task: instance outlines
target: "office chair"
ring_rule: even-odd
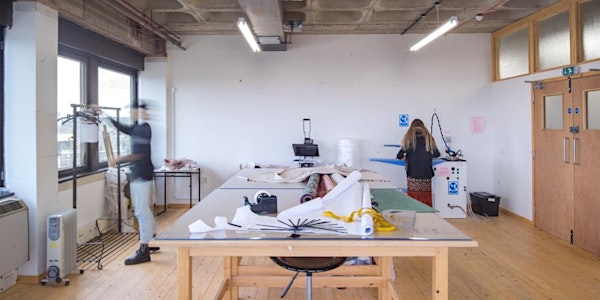
[[[296,272],[289,283],[281,294],[281,298],[284,298],[296,278],[300,272],[306,273],[307,279],[306,290],[307,300],[312,300],[312,274],[315,273],[328,271],[336,268],[342,265],[346,261],[346,257],[271,257],[271,260],[283,268]]]

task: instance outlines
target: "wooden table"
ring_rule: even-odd
[[[363,287],[378,288],[378,299],[399,299],[393,284],[393,257],[412,256],[431,257],[433,261],[431,294],[433,299],[448,299],[448,251],[450,247],[477,247],[477,242],[457,229],[434,213],[418,213],[414,230],[400,229],[393,232],[378,232],[370,236],[340,235],[316,235],[304,234],[299,238],[291,239],[289,233],[256,231],[223,231],[190,234],[187,226],[199,219],[212,226],[214,216],[224,216],[231,220],[236,208],[242,205],[242,196],[252,197],[257,189],[234,188],[216,189],[186,213],[169,228],[157,236],[152,244],[177,247],[178,280],[178,299],[192,299],[192,256],[224,257],[223,277],[219,288],[214,295],[203,295],[202,299],[238,299],[238,287],[285,287],[291,278],[291,272],[276,265],[239,265],[241,257],[300,256],[370,256],[375,258],[376,265],[344,266],[327,272],[316,274],[313,283],[313,288],[326,287],[339,287],[356,288]],[[278,197],[279,211],[296,205],[302,190],[291,186],[283,186],[279,190],[271,184],[268,191]],[[295,287],[305,287],[305,282],[301,280],[294,283]]]

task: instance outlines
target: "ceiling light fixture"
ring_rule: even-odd
[[[410,51],[416,51],[447,32],[453,28],[458,25],[458,16],[452,16],[445,22],[434,30],[434,31],[417,43],[410,48]]]
[[[238,20],[237,24],[241,32],[251,48],[254,52],[259,52],[262,50],[261,49],[257,42],[256,38],[250,29],[248,22],[242,17],[241,16]]]

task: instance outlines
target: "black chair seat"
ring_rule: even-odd
[[[283,268],[296,272],[296,273],[281,295],[281,299],[284,297],[295,279],[300,272],[306,273],[307,277],[307,283],[306,287],[307,299],[312,299],[312,274],[315,273],[328,271],[336,268],[342,265],[348,259],[345,257],[271,257],[271,260]]]
[[[309,273],[315,273],[327,271],[334,269],[342,265],[346,261],[346,257],[270,257],[275,263],[284,268],[293,271]]]

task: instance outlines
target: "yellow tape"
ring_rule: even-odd
[[[324,216],[332,218],[346,222],[352,222],[357,214],[360,217],[365,214],[372,216],[374,225],[376,231],[394,231],[397,227],[386,221],[381,214],[375,210],[371,208],[362,208],[352,212],[348,217],[344,216],[339,216],[335,214],[331,211],[324,211]]]

